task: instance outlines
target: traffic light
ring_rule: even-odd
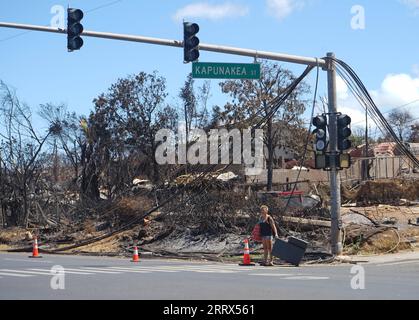
[[[324,154],[316,154],[315,157],[315,168],[318,169],[330,170],[331,168],[332,160],[335,159],[334,162],[335,163],[338,170],[347,169],[351,168],[351,156],[348,154],[340,154],[336,155]]]
[[[352,143],[349,139],[352,134],[352,132],[349,126],[350,126],[351,122],[351,118],[347,115],[339,115],[337,119],[337,123],[338,143],[338,150],[342,152],[346,151],[352,147]]]
[[[184,62],[187,63],[196,61],[199,57],[200,56],[199,49],[200,40],[199,39],[196,35],[197,35],[200,29],[198,24],[194,23],[184,22]]]
[[[313,135],[314,133],[316,137],[315,146],[315,150],[316,152],[325,153],[327,149],[327,119],[326,115],[322,115],[314,118],[312,123],[317,128],[313,131]]]
[[[84,15],[83,11],[79,9],[69,8],[68,11],[68,25],[67,29],[68,43],[67,45],[69,53],[76,50],[80,50],[84,43],[82,38],[80,36],[84,30],[83,26],[80,21],[83,19]]]

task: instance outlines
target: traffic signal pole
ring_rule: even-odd
[[[341,183],[338,168],[340,164],[336,163],[338,158],[338,148],[337,101],[336,78],[336,68],[335,63],[332,58],[335,58],[334,53],[328,53],[327,68],[328,90],[328,96],[329,128],[330,138],[329,145],[330,149],[329,150],[332,156],[331,159],[330,183],[331,203],[331,250],[333,255],[341,255],[343,250],[342,241],[342,235],[341,233],[342,223],[340,211],[341,205]]]
[[[330,134],[330,150],[334,155],[338,155],[337,140],[337,106],[336,83],[336,73],[335,64],[333,60],[334,54],[329,52],[327,59],[314,58],[292,55],[247,49],[216,45],[206,44],[199,44],[199,50],[220,53],[243,56],[292,63],[297,64],[322,67],[328,73],[328,89],[330,122],[329,126]],[[331,238],[331,250],[333,254],[338,255],[342,253],[341,221],[340,210],[341,200],[340,179],[337,168],[336,157],[333,157],[332,170],[330,175],[331,203],[331,217],[332,221]],[[171,40],[131,35],[89,31],[83,31],[81,36],[143,43],[182,48],[184,47],[183,41]],[[0,22],[0,27],[29,30],[62,34],[67,34],[67,30],[58,29],[49,27],[24,24],[10,23]]]
[[[199,51],[205,51],[252,57],[257,58],[307,65],[325,67],[327,62],[323,59],[321,59],[299,56],[285,54],[247,49],[225,46],[206,44],[199,44]],[[91,37],[116,40],[135,42],[174,47],[183,48],[183,41],[162,39],[133,35],[119,34],[102,32],[88,31],[84,31],[80,36],[87,37]],[[0,27],[28,30],[62,34],[67,34],[67,30],[41,26],[22,24],[0,22]]]

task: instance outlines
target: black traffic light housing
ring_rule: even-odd
[[[352,144],[349,138],[351,137],[352,133],[352,132],[349,126],[350,126],[352,119],[347,115],[342,114],[337,116],[337,123],[338,145],[338,150],[342,152],[344,152],[348,150],[352,147]]]
[[[200,29],[198,24],[194,23],[184,22],[184,62],[187,63],[197,61],[200,55],[199,48],[200,41],[197,35]]]
[[[313,124],[316,128],[313,132],[316,138],[315,143],[315,151],[321,153],[325,153],[327,149],[327,124],[328,124],[326,115],[321,115],[316,117],[315,117],[312,122]]]
[[[335,159],[334,163],[337,165],[337,169],[340,170],[345,169],[349,169],[351,166],[351,156],[348,154],[339,154],[334,156],[329,154],[316,154],[315,157],[315,168],[318,169],[323,169],[327,171],[330,171],[330,169],[333,158]]]
[[[69,53],[76,50],[80,50],[84,43],[82,38],[79,36],[83,33],[84,29],[83,25],[81,23],[82,18],[83,20],[84,15],[83,11],[79,9],[69,8],[68,13],[67,19],[68,17],[67,34],[67,46]]]

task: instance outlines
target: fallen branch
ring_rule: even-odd
[[[284,222],[295,224],[296,224],[300,226],[316,226],[320,227],[331,228],[331,221],[319,220],[308,219],[295,217],[283,216],[279,218]]]

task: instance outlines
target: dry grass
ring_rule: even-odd
[[[85,233],[92,234],[96,232],[95,222],[92,220],[86,220],[83,224],[83,230]]]
[[[102,240],[102,241],[80,248],[76,249],[76,252],[82,250],[83,252],[98,253],[120,253],[121,251],[119,238],[113,237],[111,238]]]
[[[399,243],[399,238],[396,232],[391,230],[390,230],[377,234],[368,239],[366,243],[362,246],[361,250],[363,253],[372,254],[390,253],[395,252],[402,250],[408,249],[410,247],[403,243]]]
[[[0,244],[10,244],[14,242],[24,240],[27,230],[19,228],[13,228],[9,229],[0,229]]]
[[[419,240],[419,228],[410,228],[404,231],[396,231],[390,229],[384,232],[379,233],[371,237],[363,244],[355,243],[345,248],[345,254],[352,255],[362,254],[363,255],[379,254],[394,253],[407,250],[411,250],[415,248],[415,245],[410,244],[407,240],[414,239]]]
[[[78,252],[80,251],[94,253],[112,253],[121,254],[126,250],[123,248],[134,245],[134,241],[138,235],[139,227],[135,228],[113,236],[95,243],[90,244],[83,247],[78,248],[74,250],[71,250],[71,252]]]
[[[111,216],[117,220],[119,224],[124,224],[137,217],[142,215],[153,207],[153,203],[150,199],[146,197],[137,196],[135,197],[126,197],[113,204],[108,208],[104,210],[108,216]]]
[[[382,222],[386,218],[395,218],[398,223],[405,224],[407,225],[409,219],[416,222],[416,217],[419,217],[419,206],[415,206],[411,207],[405,206],[378,205],[376,206],[350,208],[352,207],[343,207],[340,212],[343,214],[349,213],[353,210],[357,211],[378,222]]]
[[[357,191],[350,192],[346,190],[343,190],[343,196],[348,200],[355,201],[360,204],[377,204],[394,203],[399,201],[402,199],[406,199],[411,201],[415,201],[418,199],[419,191],[419,181],[415,180],[407,180],[394,179],[388,180],[369,181],[361,185]]]
[[[10,249],[12,248],[8,245],[2,244],[0,244],[0,251],[5,251]]]

